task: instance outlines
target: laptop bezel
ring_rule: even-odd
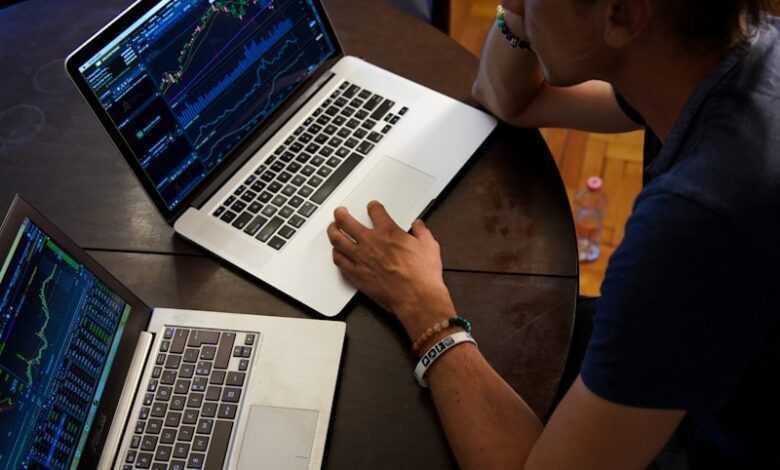
[[[344,57],[343,48],[325,8],[320,0],[311,0],[317,10],[334,44],[335,50],[331,57],[322,63],[285,101],[282,105],[257,128],[243,139],[206,178],[197,185],[174,209],[170,209],[147,176],[133,152],[88,84],[78,68],[156,5],[165,0],[138,0],[69,55],[65,61],[65,69],[83,97],[96,115],[111,139],[118,149],[143,186],[145,191],[167,222],[172,225],[194,202],[202,199],[202,192],[209,189],[226,172],[237,166],[236,161],[240,158],[242,164],[255,154],[247,151],[250,147],[258,148],[274,134],[267,131],[276,124],[276,128],[281,127],[276,120],[283,116],[289,118],[290,107],[299,107],[303,104],[299,98],[337,63]],[[256,142],[259,137],[264,138],[263,142]]]
[[[130,291],[63,232],[28,203],[16,194],[0,228],[0,258],[5,259],[24,220],[28,219],[38,227],[67,253],[91,271],[93,275],[130,305],[132,310],[122,335],[95,417],[79,462],[78,468],[93,469],[97,467],[117,406],[125,384],[125,378],[135,351],[140,333],[148,327],[152,314],[152,309]]]

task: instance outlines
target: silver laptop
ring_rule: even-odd
[[[166,219],[184,237],[324,315],[336,316],[356,293],[334,267],[325,230],[338,206],[345,206],[369,227],[366,204],[379,199],[404,230],[427,209],[492,131],[497,121],[484,113],[354,57],[345,56],[320,0],[142,0],[128,9],[66,59],[67,70]]]
[[[345,331],[343,322],[149,308],[35,210],[17,196],[0,230],[0,468],[101,469],[132,470],[236,469],[245,470],[261,468],[308,470],[321,468]]]

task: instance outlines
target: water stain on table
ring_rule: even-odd
[[[36,91],[50,95],[61,95],[71,92],[74,86],[68,78],[64,69],[64,58],[60,58],[51,61],[38,68],[33,77],[33,85]]]
[[[4,152],[12,146],[22,144],[31,141],[36,135],[42,131],[46,124],[46,117],[44,112],[40,107],[28,104],[19,104],[0,111],[0,152]]]

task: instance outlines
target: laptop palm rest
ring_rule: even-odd
[[[395,222],[405,230],[409,229],[414,221],[431,202],[431,191],[435,182],[435,178],[392,157],[384,157],[378,163],[341,204],[350,211],[352,216],[369,228],[373,226],[366,209],[367,204],[374,199],[382,203]]]
[[[284,470],[308,470],[318,417],[318,411],[314,410],[283,408],[256,405],[251,407],[247,416],[248,420],[239,454],[238,470],[255,470],[259,468],[264,468]]]

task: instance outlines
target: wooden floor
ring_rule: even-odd
[[[543,129],[542,132],[557,163],[571,201],[578,189],[583,187],[585,180],[590,176],[597,175],[603,178],[608,204],[605,216],[605,227],[602,237],[602,255],[595,263],[581,263],[580,292],[585,295],[599,295],[608,259],[621,241],[625,223],[632,210],[633,202],[641,188],[642,174],[642,152],[643,132],[609,135],[586,133],[573,130]],[[451,36],[468,49],[478,56],[485,36],[494,21],[496,0],[452,0],[451,25]]]

